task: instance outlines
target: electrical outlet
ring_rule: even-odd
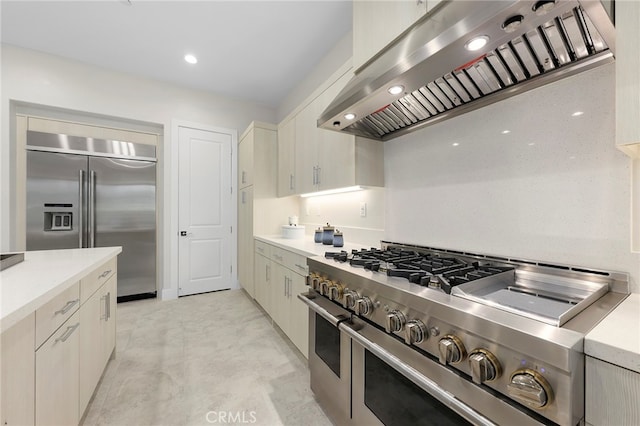
[[[360,216],[362,217],[366,217],[367,213],[367,205],[365,202],[361,202],[360,205]]]

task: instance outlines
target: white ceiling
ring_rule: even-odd
[[[1,32],[2,42],[78,60],[111,69],[139,75],[276,107],[338,41],[351,30],[352,22],[351,0],[343,1],[324,0],[272,1],[183,1],[137,0],[81,1],[15,1],[1,0]],[[189,65],[182,59],[187,52],[198,56],[198,65]]]

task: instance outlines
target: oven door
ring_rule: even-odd
[[[540,425],[537,421],[494,394],[472,383],[469,379],[411,348],[395,338],[354,316],[350,321],[340,323],[340,329],[352,339],[352,424],[369,426],[382,424],[387,426],[404,425],[458,425],[462,424],[491,425],[499,424]]]
[[[311,290],[297,297],[309,306],[309,355],[310,385],[320,405],[335,424],[345,425],[350,423],[351,413],[350,395],[351,391],[351,342],[349,337],[339,329],[339,323],[350,318],[350,313]]]

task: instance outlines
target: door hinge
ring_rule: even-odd
[[[234,227],[230,226],[230,233],[233,233],[233,228]]]

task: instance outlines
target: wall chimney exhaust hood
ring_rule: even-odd
[[[318,119],[318,127],[381,140],[387,140],[481,107],[614,60],[615,30],[609,10],[599,0],[550,0],[528,1],[523,0],[469,1],[456,0],[443,3],[409,29],[396,41],[357,71],[355,76]]]

